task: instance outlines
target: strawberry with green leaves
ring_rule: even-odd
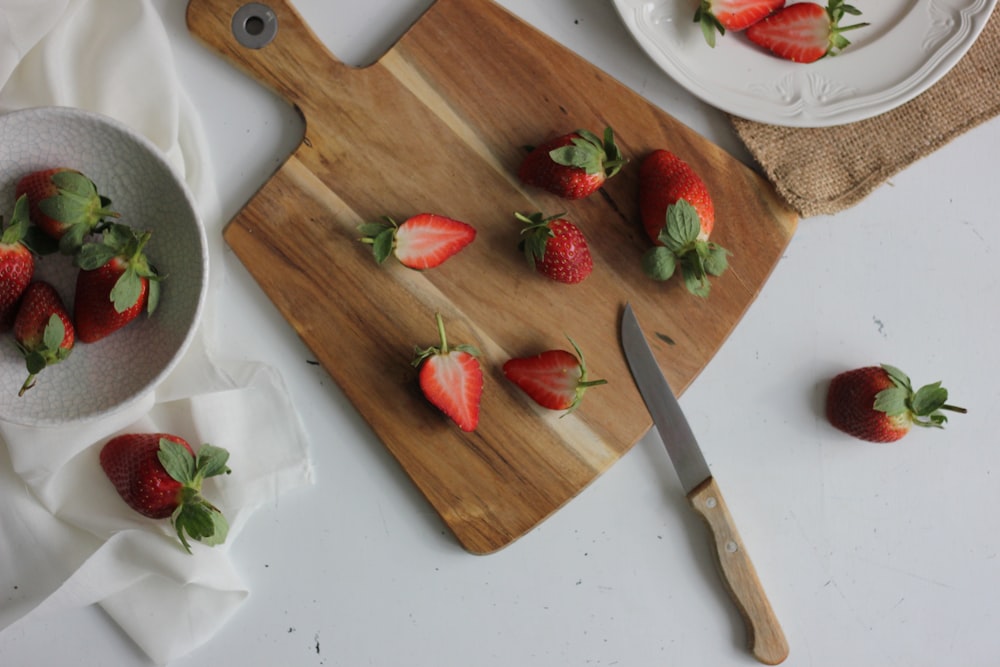
[[[58,167],[33,172],[22,177],[15,187],[15,196],[27,195],[29,203],[31,220],[47,235],[59,241],[59,249],[65,254],[75,254],[88,234],[101,231],[108,218],[116,218],[120,215],[111,209],[111,201],[99,193],[95,184],[85,175],[72,168]]]
[[[114,437],[102,447],[99,457],[101,467],[120,496],[129,507],[146,517],[160,519],[169,517],[185,550],[191,554],[189,538],[210,546],[224,543],[228,533],[228,523],[220,510],[202,497],[201,492],[204,479],[232,472],[228,466],[229,453],[224,449],[203,443],[196,454],[189,443],[179,436],[165,433],[129,433]]]
[[[400,224],[386,215],[383,222],[366,223],[359,226],[362,242],[371,245],[377,263],[381,264],[393,255],[405,266],[419,270],[429,269],[438,266],[471,243],[476,238],[476,229],[467,223],[434,214],[424,213],[412,217]]]
[[[74,320],[79,339],[86,343],[93,343],[122,328],[136,318],[144,308],[151,315],[158,305],[161,279],[145,254],[144,249],[150,238],[150,232],[140,233],[128,226],[115,223],[103,230],[101,242],[87,243],[81,248],[75,261],[80,270],[77,275],[74,308]]]
[[[602,187],[606,180],[616,175],[627,161],[616,144],[612,128],[607,127],[602,138],[587,130],[582,129],[557,137],[531,149],[519,167],[518,176],[524,184],[540,188],[566,199],[582,199],[592,194]]]
[[[17,347],[24,357],[29,375],[19,391],[19,397],[34,386],[37,375],[50,366],[60,363],[70,356],[75,344],[75,330],[69,314],[55,288],[47,282],[37,281],[28,285],[23,295],[13,326],[13,333]]]
[[[418,383],[427,400],[457,424],[462,431],[471,432],[478,426],[481,398],[484,380],[481,367],[477,357],[479,353],[475,346],[461,344],[449,348],[442,317],[438,312],[436,319],[441,346],[421,349],[417,346],[412,364],[418,368]]]
[[[965,409],[947,404],[948,391],[938,382],[924,386],[914,391],[909,377],[897,368],[886,364],[864,367],[841,373],[831,380],[826,401],[826,417],[834,427],[854,437],[871,442],[894,442],[905,436],[913,426],[942,428],[947,421],[944,411],[966,413]]]
[[[524,253],[528,263],[535,271],[555,281],[567,284],[577,284],[589,276],[593,269],[593,259],[585,237],[579,227],[559,214],[551,217],[544,217],[542,213],[537,212],[529,215],[515,213],[515,218],[525,224],[521,231],[522,239],[519,246]]]
[[[27,198],[22,196],[16,202],[10,224],[0,231],[0,331],[8,331],[12,326],[20,299],[34,275],[35,263],[34,255],[25,243],[29,225]]]
[[[845,14],[856,16],[862,14],[856,7],[846,4],[841,0],[829,0],[828,6],[824,6],[813,2],[800,2],[785,7],[747,29],[746,36],[752,42],[787,60],[802,63],[810,63],[827,56],[835,55],[851,44],[842,33],[866,26],[864,22],[841,27],[840,22]]]
[[[768,16],[785,5],[785,0],[701,0],[694,16],[694,22],[700,24],[706,42],[713,48],[716,43],[716,34],[724,35],[728,31],[736,32],[744,30]]]
[[[649,154],[640,165],[639,180],[639,207],[641,220],[648,237],[656,245],[644,254],[642,262],[644,272],[655,280],[669,280],[679,268],[687,289],[696,296],[707,297],[710,290],[709,276],[720,276],[728,267],[728,251],[708,239],[716,223],[714,205],[705,183],[685,161],[670,151],[659,149]]]
[[[563,349],[549,349],[534,356],[509,359],[503,366],[503,374],[541,406],[553,410],[566,410],[565,415],[575,410],[580,404],[587,389],[607,383],[606,379],[588,380],[586,366],[582,352],[573,339],[568,338],[576,354]]]

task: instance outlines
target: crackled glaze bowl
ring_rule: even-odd
[[[208,256],[204,229],[190,192],[155,145],[120,122],[100,115],[71,108],[43,107],[0,114],[0,213],[8,222],[13,210],[15,185],[22,176],[32,171],[58,166],[75,168],[93,180],[102,194],[110,198],[121,223],[153,232],[145,252],[164,280],[159,305],[153,315],[142,314],[130,324],[94,344],[77,343],[69,358],[40,372],[36,385],[19,398],[18,393],[28,373],[11,332],[0,333],[0,420],[27,426],[62,426],[90,421],[117,412],[148,394],[174,368],[190,344],[202,312],[207,286]],[[35,278],[53,283],[72,314],[76,272],[71,258],[56,253],[36,259]]]

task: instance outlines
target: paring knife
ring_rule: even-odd
[[[660,370],[630,305],[626,303],[621,324],[622,345],[630,370],[671,459],[685,493],[695,510],[705,521],[714,539],[715,553],[723,579],[746,624],[749,649],[756,659],[764,664],[777,665],[789,655],[787,642],[729,512],[718,485],[714,479],[687,421],[668,383]]]

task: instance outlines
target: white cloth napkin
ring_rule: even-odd
[[[0,634],[39,615],[99,603],[156,664],[164,664],[187,653],[211,638],[236,610],[249,593],[229,559],[229,550],[255,507],[275,502],[281,493],[313,481],[305,435],[279,375],[266,365],[219,361],[210,337],[215,289],[210,289],[202,328],[179,366],[153,393],[121,412],[82,427],[31,429],[0,423],[0,520],[0,589],[13,593],[0,608]],[[73,106],[105,114],[129,125],[159,146],[195,196],[210,239],[210,275],[217,286],[221,278],[221,218],[207,149],[197,113],[177,80],[170,46],[159,15],[149,0],[0,0],[0,112],[43,105]],[[181,550],[168,521],[148,521],[128,508],[115,493],[98,465],[99,448],[118,432],[175,432],[196,447],[205,442],[230,450],[232,474],[205,481],[205,495],[223,511],[232,526],[226,544],[212,548],[192,542],[193,556]]]

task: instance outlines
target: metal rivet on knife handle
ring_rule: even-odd
[[[252,2],[242,6],[234,13],[232,21],[232,31],[234,36],[239,43],[247,48],[256,49],[262,48],[271,42],[277,33],[278,25],[277,16],[271,8],[261,3]]]
[[[749,649],[756,659],[764,664],[775,665],[784,661],[788,654],[789,648],[781,627],[759,580],[755,569],[743,544],[718,486],[712,477],[688,494],[688,498],[695,510],[704,520],[712,533],[717,561],[725,583],[746,624]]]

